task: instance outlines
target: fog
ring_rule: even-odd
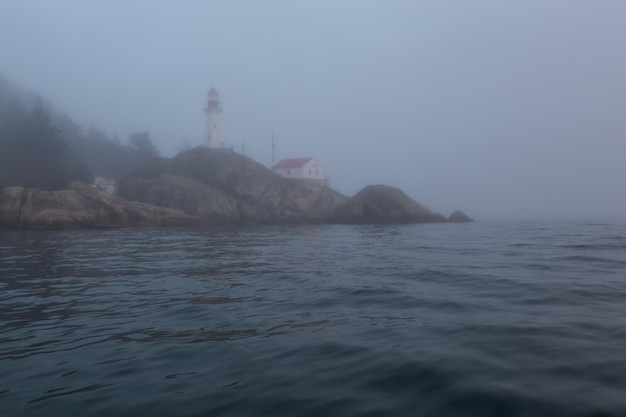
[[[8,80],[40,94],[83,126],[96,126],[122,138],[139,131],[148,131],[163,155],[172,156],[186,144],[197,145],[203,142],[206,95],[212,85],[219,91],[224,110],[222,117],[224,142],[269,167],[273,130],[276,144],[276,159],[315,156],[324,167],[332,187],[349,196],[368,184],[396,185],[419,202],[445,215],[458,208],[477,219],[600,219],[626,216],[626,2],[621,0],[487,1],[283,1],[27,1],[7,0],[0,7],[0,71]]]

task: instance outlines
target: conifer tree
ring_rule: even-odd
[[[5,185],[18,185],[35,188],[48,189],[57,189],[64,188],[68,181],[68,167],[71,161],[71,156],[68,147],[61,137],[57,129],[52,126],[48,112],[40,102],[32,113],[28,114],[17,105],[12,106],[5,116],[0,141],[0,184]]]

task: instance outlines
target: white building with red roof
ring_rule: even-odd
[[[323,169],[319,163],[315,158],[297,158],[293,159],[284,159],[280,161],[272,167],[273,171],[283,176],[283,177],[311,181],[323,185],[327,185],[327,181]]]

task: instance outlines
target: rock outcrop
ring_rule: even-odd
[[[135,173],[118,184],[118,196],[112,196],[84,184],[74,183],[69,190],[47,191],[28,189],[21,187],[6,187],[0,194],[0,228],[52,229],[86,227],[165,226],[182,226],[212,224],[255,223],[408,223],[447,222],[446,218],[417,203],[397,188],[383,185],[367,186],[351,199],[328,187],[302,180],[286,179],[249,158],[229,150],[199,147],[182,153],[172,159],[163,159],[142,173]],[[454,212],[449,221],[473,221],[461,212]]]
[[[142,226],[183,226],[198,225],[202,223],[201,219],[179,211],[136,202],[132,202],[113,196],[82,183],[73,183],[70,189],[55,191],[47,191],[17,187],[5,187],[0,194],[0,229],[55,229]]]
[[[469,222],[473,222],[474,220],[461,211],[460,210],[456,210],[449,216],[448,220],[449,222],[460,223]]]
[[[447,221],[445,217],[428,209],[416,202],[396,187],[381,185],[371,185],[366,187],[353,197],[345,204],[337,208],[333,214],[333,221],[340,223],[414,223],[443,222]]]
[[[192,215],[198,216],[208,223],[214,224],[240,222],[245,223],[294,223],[305,222],[314,223],[325,222],[334,209],[346,202],[348,198],[330,188],[309,182],[284,178],[249,158],[226,149],[211,149],[199,147],[182,153],[172,159],[164,161],[158,169],[144,175],[135,175],[121,182],[119,189],[119,195],[124,198],[180,210]]]

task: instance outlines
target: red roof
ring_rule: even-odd
[[[310,158],[305,158],[285,159],[280,161],[272,167],[275,169],[280,169],[299,168],[303,167],[306,163],[313,159],[313,158],[308,157]]]

